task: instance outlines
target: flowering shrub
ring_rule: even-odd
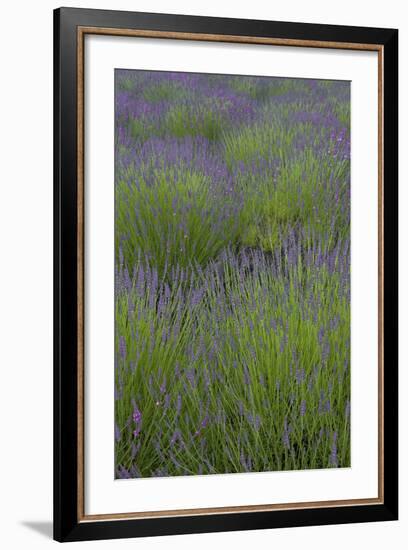
[[[116,154],[115,202],[115,468],[117,478],[270,471],[350,466],[350,175],[349,83],[338,82],[117,70],[116,75],[115,132]]]

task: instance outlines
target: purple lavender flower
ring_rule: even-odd
[[[350,418],[350,401],[351,400],[347,399],[345,407],[345,416],[347,420]]]
[[[117,469],[117,477],[120,479],[129,479],[132,477],[130,473],[124,466],[120,465],[119,465]]]
[[[331,451],[329,461],[330,465],[334,467],[338,467],[337,445],[337,432],[335,432],[334,431],[332,440]]]
[[[142,417],[142,413],[141,412],[138,408],[134,402],[134,407],[132,415],[132,418],[135,425],[135,429],[133,431],[133,436],[136,437],[138,436],[141,430]]]
[[[119,442],[121,439],[121,432],[119,427],[117,423],[115,423],[115,438],[116,442]]]
[[[270,471],[282,466],[273,437],[280,439],[286,467],[297,467],[299,456],[316,456],[305,468],[323,464],[336,468],[349,449],[337,449],[348,437],[350,411],[349,386],[350,220],[350,123],[349,119],[350,84],[338,82],[146,71],[119,70],[115,72],[115,298],[116,302],[115,405],[118,420],[115,424],[116,477],[162,476],[241,471]],[[302,445],[310,445],[312,452],[302,454]]]
[[[288,426],[287,422],[287,418],[285,416],[284,423],[284,427],[283,431],[282,440],[284,446],[286,450],[290,449],[290,429]]]
[[[202,431],[207,427],[209,420],[209,418],[207,414],[200,423],[199,428],[195,431],[194,436],[195,437],[197,437],[202,434]]]
[[[126,342],[124,337],[122,336],[120,336],[119,345],[119,350],[122,360],[125,360],[126,358]]]
[[[296,371],[295,376],[297,384],[301,384],[305,379],[305,371],[302,367],[302,369],[296,368]]]

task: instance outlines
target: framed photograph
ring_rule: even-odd
[[[397,174],[398,30],[159,14],[60,8],[54,14],[54,213],[55,292],[54,385],[54,538],[66,541],[391,520],[397,519],[398,498],[397,399]]]

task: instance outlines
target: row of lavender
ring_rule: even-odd
[[[115,378],[115,474],[118,478],[336,467],[350,466],[350,403],[349,336],[350,326],[349,87],[348,83],[269,78],[128,71],[116,71],[116,159],[115,204],[116,301],[115,328],[116,353]]]

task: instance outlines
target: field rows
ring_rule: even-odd
[[[115,130],[116,164],[115,187],[115,476],[119,478],[285,470],[350,466],[350,96],[349,83],[275,78],[130,71],[118,70],[115,77]]]

